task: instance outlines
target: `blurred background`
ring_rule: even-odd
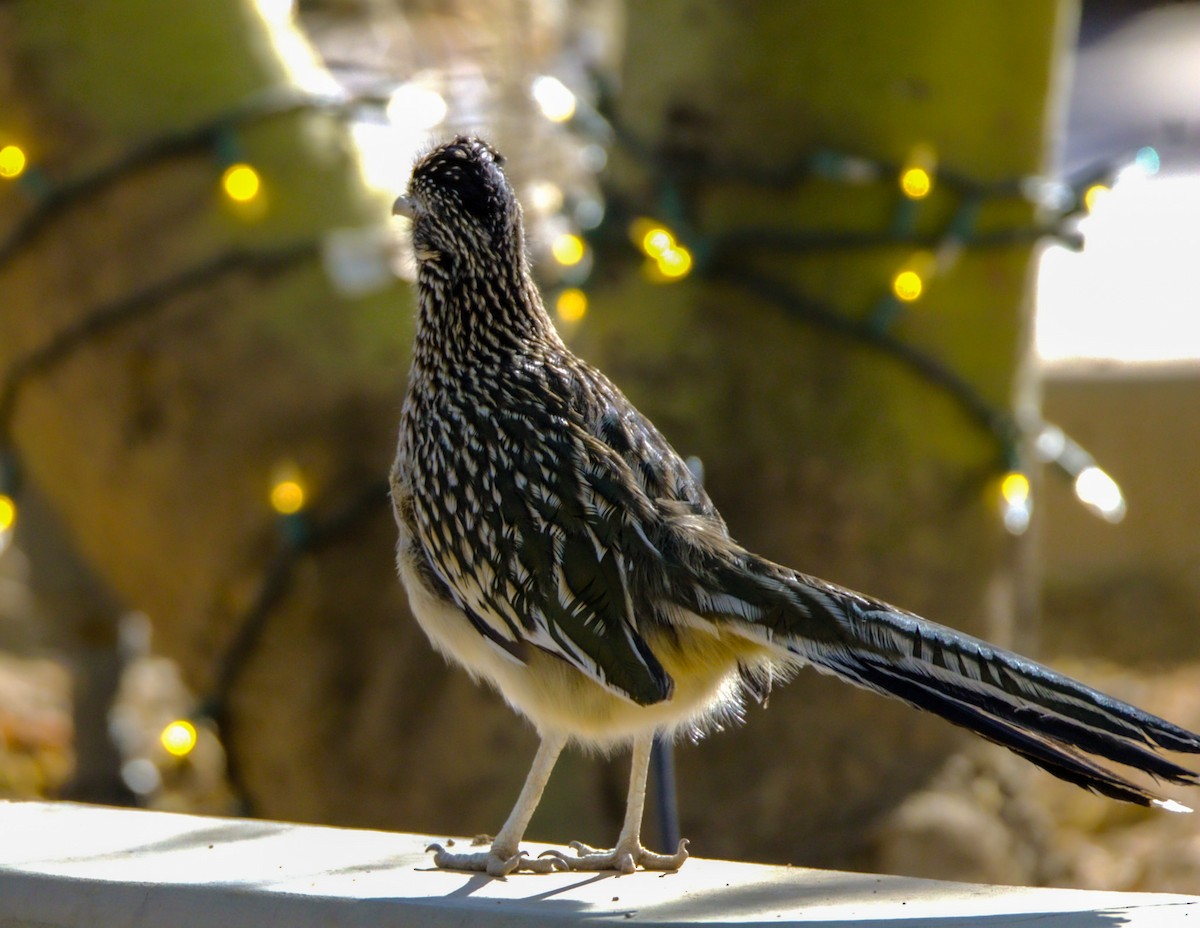
[[[698,467],[737,539],[761,553],[1023,651],[1192,729],[1200,729],[1200,318],[1195,270],[1200,234],[1200,3],[1120,0],[810,0],[799,2],[560,0],[0,0],[0,796],[57,798],[452,835],[498,828],[522,780],[536,739],[499,699],[443,665],[413,624],[393,569],[394,529],[385,491],[412,332],[411,257],[389,206],[423,147],[457,132],[482,132],[502,150],[524,205],[535,271],[565,339],[608,373]],[[916,712],[804,673],[736,729],[675,747],[680,825],[699,855],[1035,885],[1200,892],[1200,831],[1193,820],[1095,798]],[[538,840],[608,842],[620,826],[626,758],[565,757],[529,832]]]

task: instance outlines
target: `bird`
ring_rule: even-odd
[[[392,213],[408,218],[416,268],[416,327],[390,490],[398,530],[397,565],[414,617],[437,651],[495,690],[536,728],[540,744],[513,810],[486,849],[460,851],[430,844],[436,867],[505,876],[514,872],[676,870],[688,857],[686,839],[671,853],[653,853],[640,840],[651,743],[739,718],[744,701],[762,696],[772,681],[807,666],[941,717],[1006,747],[1061,779],[1108,797],[1177,812],[1192,811],[1111,770],[1096,758],[1130,766],[1172,784],[1200,785],[1200,777],[1157,752],[1200,752],[1199,735],[1023,657],[890,604],[770,561],[737,544],[707,493],[663,435],[603,373],[572,353],[557,332],[532,276],[521,208],[498,151],[482,138],[459,135],[421,154]],[[630,748],[632,760],[624,820],[614,847],[601,849],[579,842],[532,857],[519,846],[556,761],[567,744],[607,750]]]

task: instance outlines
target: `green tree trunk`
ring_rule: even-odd
[[[0,4],[0,133],[29,152],[30,171],[0,191],[0,372],[10,387],[21,366],[85,322],[126,307],[124,322],[102,327],[52,364],[21,379],[10,427],[26,479],[39,485],[70,527],[79,548],[130,605],[152,616],[158,648],[180,661],[197,692],[210,692],[280,541],[267,493],[279,464],[292,461],[304,471],[314,518],[320,519],[379,482],[390,459],[411,329],[405,289],[397,283],[362,300],[343,297],[329,285],[316,245],[329,230],[385,222],[387,203],[364,189],[342,117],[304,107],[232,123],[228,132],[188,134],[277,92],[297,93],[271,30],[247,0],[39,2]],[[406,764],[395,743],[397,698],[371,702],[370,694],[404,679],[404,654],[421,654],[392,569],[393,524],[381,491],[368,514],[321,551],[299,559],[296,580],[273,611],[231,689],[225,733],[254,807],[264,814],[322,820],[392,821],[363,802],[350,769],[379,762],[382,777]],[[255,164],[262,178],[261,212],[237,211],[220,191],[221,172],[232,157]],[[173,132],[177,143],[70,197],[64,191]],[[165,286],[161,299],[136,300]]]

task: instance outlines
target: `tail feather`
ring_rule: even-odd
[[[1167,750],[1200,753],[1200,735],[1099,691],[1036,662],[977,639],[881,603],[872,603],[870,609],[862,609],[855,593],[855,600],[844,603],[843,628],[871,651],[894,660],[907,658],[919,667],[969,691],[978,690],[980,700],[995,696],[1008,703],[1030,725],[1057,739],[1055,725],[1071,726],[1072,734],[1061,730],[1062,739],[1086,750],[1099,752],[1076,740],[1093,731],[1102,744],[1112,743],[1105,735]],[[891,647],[879,647],[881,639],[890,639]],[[890,636],[881,634],[885,628],[893,631]]]
[[[899,681],[908,680],[932,687],[961,702],[975,707],[988,714],[1006,719],[1019,727],[1039,734],[1059,743],[1072,745],[1082,750],[1128,766],[1136,767],[1159,778],[1188,785],[1200,785],[1200,779],[1191,771],[1155,753],[1137,740],[1113,736],[1068,717],[1050,712],[1039,706],[1011,699],[999,698],[986,692],[980,692],[946,674],[906,661],[891,666],[870,658],[859,658],[878,674],[885,675]]]
[[[902,675],[887,667],[856,662],[852,660],[831,662],[826,666],[845,678],[874,691],[901,699],[911,705],[934,713],[1016,753],[1060,779],[1109,797],[1148,806],[1158,798],[1142,787],[1097,764],[1074,750],[1052,741],[1007,720],[961,700],[919,679]]]
[[[717,621],[734,623],[746,634],[761,639],[799,659],[856,684],[936,714],[1014,751],[1057,777],[1110,797],[1143,805],[1158,804],[1177,810],[1183,809],[1090,759],[1092,755],[1134,768],[1164,781],[1200,786],[1200,775],[1154,753],[1159,750],[1200,753],[1200,735],[1096,690],[1033,661],[854,592],[799,574],[743,552],[706,575],[710,582],[695,595],[693,609]]]

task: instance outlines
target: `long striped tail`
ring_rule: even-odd
[[[781,567],[741,551],[733,559],[726,555],[696,591],[695,611],[767,643],[799,661],[863,687],[936,714],[1009,749],[1061,779],[1112,798],[1181,812],[1192,810],[1172,800],[1166,800],[1094,761],[1090,755],[1126,765],[1173,784],[1200,785],[1200,776],[1154,752],[1158,750],[1200,753],[1200,735],[1100,692],[1036,662],[879,601]]]

